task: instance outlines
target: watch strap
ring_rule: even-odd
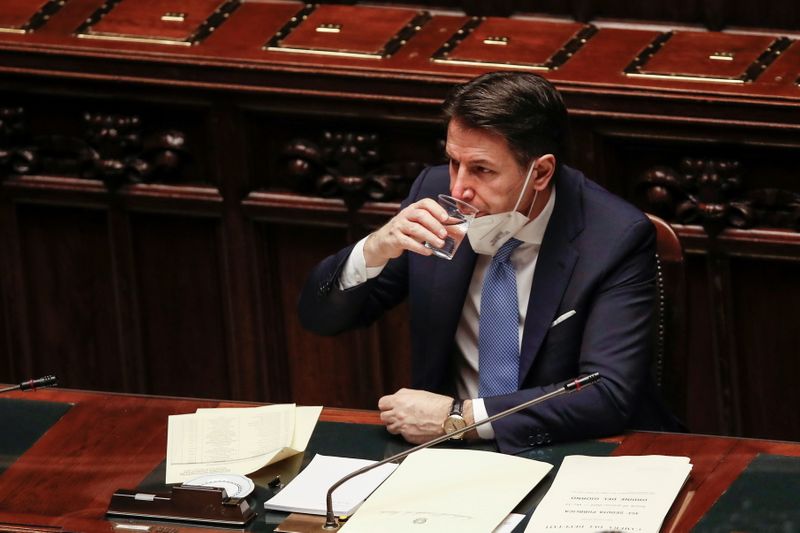
[[[457,398],[453,401],[449,415],[450,416],[463,416],[463,400],[457,399]]]

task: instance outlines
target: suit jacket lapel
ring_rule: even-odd
[[[534,275],[527,311],[522,342],[519,373],[519,381],[520,387],[532,366],[550,326],[553,321],[579,255],[577,251],[570,243],[582,231],[584,222],[581,202],[582,176],[578,172],[563,166],[556,180],[556,196],[555,205],[540,248]]]

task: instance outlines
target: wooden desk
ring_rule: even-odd
[[[165,459],[167,418],[169,414],[190,413],[201,407],[231,406],[231,402],[125,395],[53,389],[25,393],[13,392],[2,397],[45,401],[68,402],[74,406],[0,476],[0,531],[39,531],[124,532],[104,517],[112,493],[119,488],[135,488]],[[633,433],[605,439],[619,444],[613,455],[662,454],[689,456],[694,467],[690,478],[670,512],[664,531],[686,531],[694,526],[758,453],[800,456],[800,444],[794,443],[674,434]],[[375,412],[325,409],[322,416],[323,421],[377,424],[380,420]],[[164,523],[164,527],[151,527],[150,532],[204,531],[202,528]]]

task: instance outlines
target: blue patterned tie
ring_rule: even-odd
[[[522,242],[512,238],[503,245],[494,255],[485,275],[482,290],[480,306],[478,343],[479,347],[479,396],[486,397],[511,393],[518,389],[519,356],[519,312],[515,269],[509,260],[512,253]]]

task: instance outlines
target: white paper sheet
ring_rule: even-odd
[[[439,533],[445,531],[457,531],[461,533],[485,533],[493,530],[503,521],[522,498],[536,486],[552,467],[548,464],[520,457],[475,450],[425,449],[408,456],[401,465],[355,513],[341,529],[342,533],[404,533],[410,531],[417,533]]]
[[[282,511],[322,515],[326,514],[326,497],[328,489],[336,482],[350,473],[376,462],[369,460],[327,456],[317,454],[301,473],[276,495],[264,504],[264,508]],[[398,464],[390,463],[376,468],[352,479],[343,484],[334,491],[333,496],[334,512],[338,515],[349,515],[397,468]]]
[[[630,456],[606,457],[567,456],[564,461],[550,489],[536,509],[526,529],[526,533],[618,531],[641,533],[659,532],[668,511],[688,477],[692,467],[687,457],[655,456]]]

